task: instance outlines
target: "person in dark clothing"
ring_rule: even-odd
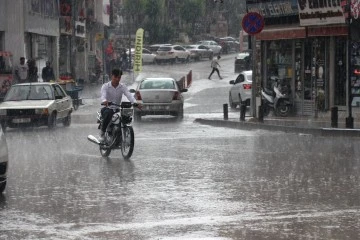
[[[43,82],[50,82],[51,80],[55,81],[55,77],[53,69],[51,66],[50,62],[48,61],[47,60],[46,65],[42,70],[42,76]]]
[[[29,59],[27,63],[28,63],[28,81],[31,82],[38,82],[38,67],[37,69],[36,63],[34,59]]]

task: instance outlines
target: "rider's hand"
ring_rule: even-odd
[[[138,103],[135,103],[133,104],[135,108],[136,107],[141,110],[142,109],[142,105]]]

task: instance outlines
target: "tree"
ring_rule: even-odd
[[[190,24],[190,32],[187,33],[191,36],[193,36],[196,32],[196,27],[195,29],[196,24],[199,24],[199,20],[203,18],[204,16],[205,10],[205,6],[204,1],[200,0],[184,0],[180,9],[180,14],[181,18],[185,23]]]

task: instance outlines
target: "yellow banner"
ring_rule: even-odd
[[[143,34],[144,30],[141,28],[139,28],[136,33],[135,43],[135,47],[134,64],[133,70],[136,74],[137,73],[141,72],[142,68],[142,58],[143,40]]]

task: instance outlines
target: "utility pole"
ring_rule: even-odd
[[[77,0],[72,0],[72,4],[71,9],[72,10],[71,19],[72,29],[71,42],[70,46],[71,45],[70,49],[71,53],[70,64],[72,77],[75,82],[76,80],[76,50],[77,52],[76,45],[76,26],[77,8]]]
[[[351,57],[352,53],[351,32],[351,24],[352,20],[351,13],[351,0],[347,0],[346,9],[347,15],[347,19],[346,19],[348,26],[348,39],[347,43],[348,47],[347,52],[348,57],[347,70],[347,81],[348,79],[347,86],[347,94],[348,104],[347,102],[348,108],[348,116],[346,119],[346,128],[354,128],[354,120],[352,116],[352,99],[351,78],[351,74],[352,76],[351,69]]]

